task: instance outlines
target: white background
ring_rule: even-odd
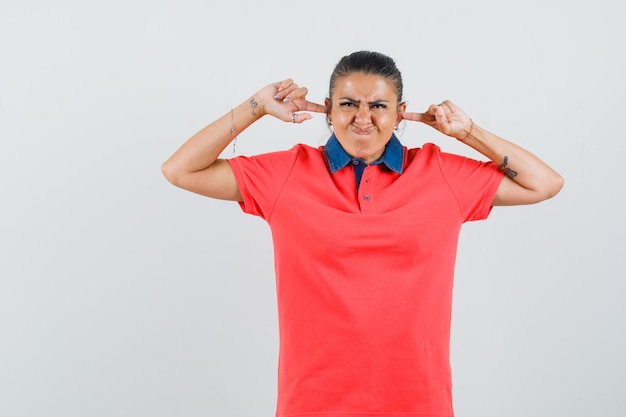
[[[341,56],[363,48],[392,55],[403,73],[409,110],[420,111],[447,98],[456,102],[480,125],[533,151],[566,177],[566,186],[556,198],[534,206],[494,209],[489,220],[465,225],[460,243],[455,289],[452,346],[455,409],[458,416],[626,416],[625,266],[623,176],[625,156],[626,26],[620,0],[586,2],[457,0],[443,2],[325,1],[210,2],[206,1],[1,1],[0,19],[0,416],[57,416],[272,416],[275,404],[277,337],[272,250],[268,226],[260,219],[243,214],[235,203],[210,200],[175,188],[162,177],[159,166],[189,136],[267,84],[290,76],[310,89],[310,99],[322,102],[331,71]],[[300,126],[264,119],[239,136],[237,155],[289,148],[297,142],[321,145],[329,135],[322,115]],[[409,147],[432,141],[448,151],[482,156],[425,126],[410,124],[400,138]]]

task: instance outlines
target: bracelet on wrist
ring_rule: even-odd
[[[470,118],[470,122],[471,122],[470,128],[467,134],[463,139],[458,139],[461,141],[465,141],[472,133],[473,129],[475,125],[474,121]]]

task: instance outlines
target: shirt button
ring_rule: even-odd
[[[370,196],[369,195],[365,195],[363,198],[365,199],[363,200],[369,201],[370,200]]]
[[[352,163],[354,165],[359,165],[359,161],[355,160],[353,160]]]

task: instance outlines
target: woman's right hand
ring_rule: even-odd
[[[241,201],[242,197],[231,168],[227,161],[218,158],[220,154],[236,136],[261,117],[267,114],[287,122],[300,123],[313,117],[309,112],[326,113],[326,107],[307,100],[308,89],[299,86],[290,79],[268,85],[260,90],[247,101],[234,108],[198,132],[185,142],[162,166],[163,175],[173,184],[181,188],[210,197],[228,200]]]
[[[307,100],[308,89],[297,84],[291,79],[285,79],[285,80],[271,84],[263,88],[255,96],[260,101],[257,106],[261,107],[261,114],[268,114],[286,122],[301,123],[312,118],[311,114],[306,112],[325,113],[327,112],[326,106]]]

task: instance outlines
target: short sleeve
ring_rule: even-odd
[[[443,176],[454,194],[457,200],[463,221],[483,220],[487,218],[492,208],[491,204],[503,177],[503,173],[493,161],[486,162],[451,153],[439,152],[438,157]]]
[[[283,186],[298,157],[300,149],[297,145],[289,150],[267,153],[249,157],[243,156],[232,158],[227,160],[232,169],[243,200],[240,204],[242,210],[246,213],[259,216],[267,221],[271,215],[272,210]]]

